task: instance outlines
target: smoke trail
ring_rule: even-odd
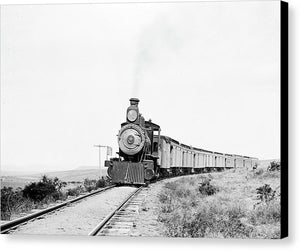
[[[182,39],[180,39],[175,31],[175,26],[170,24],[166,18],[162,17],[160,18],[156,18],[153,23],[142,30],[138,43],[136,53],[136,61],[134,71],[132,91],[132,96],[137,98],[139,94],[140,96],[141,88],[143,85],[144,79],[149,71],[151,72],[151,68],[159,59],[161,55],[168,51],[176,52],[182,43]]]

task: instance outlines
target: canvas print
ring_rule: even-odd
[[[287,115],[282,115],[287,91],[287,4],[280,1],[202,1],[196,2],[36,5],[1,5],[1,233],[12,235],[55,235],[145,237],[278,239],[287,236],[287,147],[287,137],[283,137],[282,126]]]

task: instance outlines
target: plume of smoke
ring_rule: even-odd
[[[147,73],[151,72],[151,68],[160,58],[164,52],[169,51],[176,52],[180,47],[182,43],[182,39],[180,39],[179,35],[172,26],[165,17],[161,17],[155,19],[153,23],[149,25],[144,29],[142,31],[138,43],[136,53],[136,60],[135,64],[133,81],[132,94],[133,97],[137,97],[140,93],[145,77]]]

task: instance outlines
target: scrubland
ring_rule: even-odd
[[[87,178],[80,182],[75,181],[67,182],[62,181],[56,177],[53,179],[43,175],[39,181],[30,183],[23,188],[20,187],[16,189],[4,186],[1,190],[1,221],[9,221],[34,212],[36,210],[40,210],[48,207],[52,205],[81,195],[107,186],[110,185],[110,180],[106,178],[93,179],[93,180]]]
[[[195,237],[218,238],[280,238],[280,170],[269,171],[265,168],[261,168],[256,170],[248,170],[244,169],[233,169],[222,172],[206,173],[182,178],[178,180],[167,182],[161,190],[159,194],[159,221],[163,223],[165,227],[165,231],[164,235],[171,237]]]

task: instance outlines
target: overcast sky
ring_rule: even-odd
[[[117,136],[131,97],[139,97],[140,109],[145,118],[161,125],[162,133],[186,144],[214,151],[247,155],[265,159],[280,157],[280,22],[279,1],[247,2],[217,2],[158,4],[119,4],[6,6],[1,8],[1,170],[35,171],[63,170],[85,165],[98,166],[98,152],[94,144],[111,145],[114,152],[118,151]]]

